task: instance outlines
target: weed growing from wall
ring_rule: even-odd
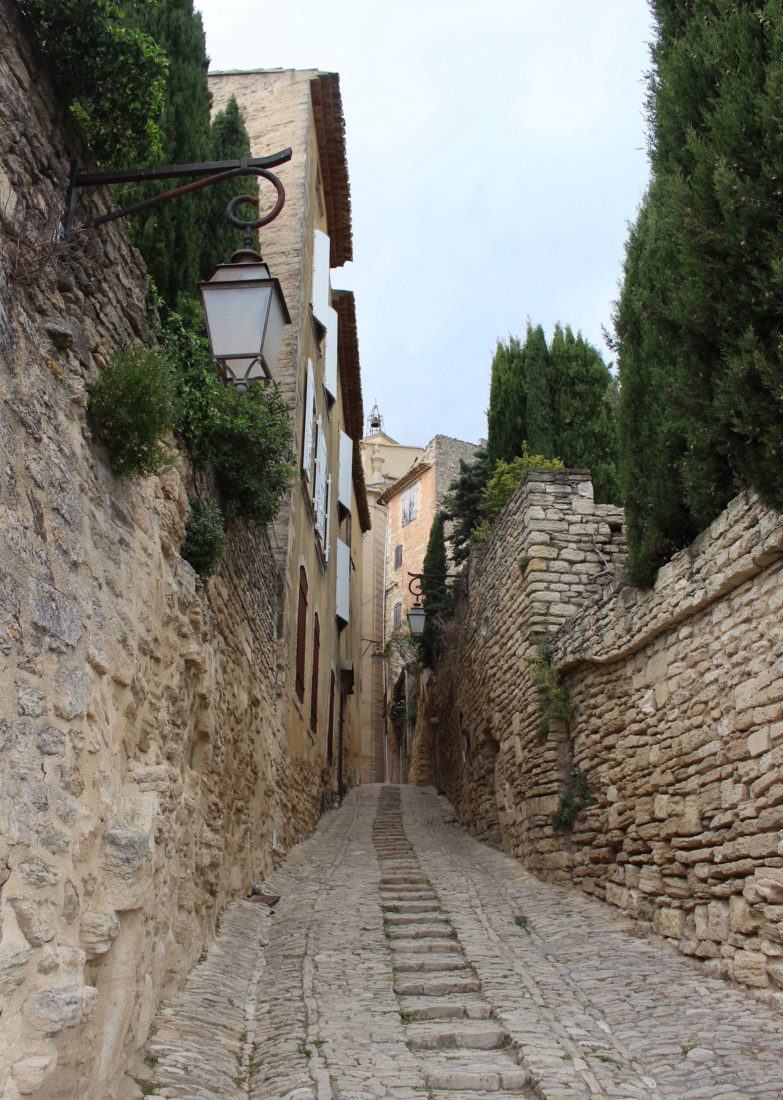
[[[550,720],[569,722],[574,717],[574,707],[572,694],[554,665],[549,638],[544,638],[538,643],[536,656],[527,656],[526,661],[535,671],[536,686],[538,695],[537,704],[542,716],[540,732],[544,737],[548,734]]]
[[[181,556],[204,578],[214,575],[219,568],[227,542],[223,515],[219,507],[202,496],[189,497],[190,511],[186,527],[185,539],[181,548]]]
[[[171,462],[171,455],[161,441],[178,423],[180,411],[175,374],[155,350],[139,347],[118,352],[89,390],[88,411],[98,435],[107,447],[113,471],[120,477],[145,477],[162,472]]]
[[[568,831],[572,829],[577,814],[595,801],[595,797],[588,787],[586,776],[578,769],[574,771],[571,786],[560,795],[560,807],[550,815],[551,824],[556,831]]]

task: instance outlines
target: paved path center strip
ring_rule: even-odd
[[[268,885],[282,898],[273,917],[265,907],[241,901],[228,908],[210,955],[193,972],[180,994],[160,1010],[147,1049],[147,1064],[136,1073],[147,1095],[188,1100],[478,1100],[573,1100],[584,1097],[650,1100],[779,1100],[783,1095],[783,1019],[740,988],[704,976],[615,911],[573,889],[542,883],[509,857],[480,844],[445,819],[443,804],[430,789],[368,786],[352,791],[341,808],[326,815],[312,838],[294,849]]]

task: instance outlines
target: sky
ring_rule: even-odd
[[[549,339],[557,321],[579,331],[611,361],[604,338],[620,286],[625,242],[648,180],[644,102],[652,30],[647,0],[397,0],[392,5],[362,0],[194,0],[202,14],[212,69],[315,68],[340,74],[352,200],[354,261],[332,272],[332,287],[355,291],[365,417],[377,400],[386,432],[402,444],[423,445],[437,433],[473,442],[485,436],[491,365],[498,340],[525,335],[527,322],[543,325]]]

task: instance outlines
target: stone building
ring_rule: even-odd
[[[477,446],[438,434],[424,448],[404,447],[382,431],[373,431],[362,439],[362,453],[369,500],[373,515],[373,532],[365,548],[365,571],[374,575],[372,590],[365,586],[365,639],[374,639],[373,657],[365,658],[371,690],[364,693],[365,730],[372,729],[375,761],[379,761],[382,741],[385,776],[394,781],[406,779],[414,682],[406,665],[404,647],[408,632],[406,613],[415,600],[409,589],[409,573],[421,572],[432,522],[447,490],[459,472],[459,460],[472,461]],[[393,721],[388,720],[390,709],[396,702]],[[379,766],[373,774],[381,778]]]
[[[289,201],[261,239],[265,258],[282,284],[292,318],[281,351],[277,378],[292,409],[297,445],[297,477],[277,524],[263,533],[242,520],[234,524],[220,571],[205,585],[180,554],[192,491],[211,488],[171,437],[172,466],[161,475],[135,481],[116,477],[86,414],[88,390],[121,347],[150,343],[144,267],[120,221],[91,230],[84,223],[110,209],[111,197],[97,188],[79,197],[77,238],[60,244],[55,238],[72,162],[90,164],[82,137],[58,104],[43,60],[9,0],[0,0],[0,598],[0,1088],[3,1099],[121,1096],[123,1067],[143,1043],[157,1005],[197,961],[225,904],[272,870],[276,856],[309,832],[340,783],[354,782],[359,768],[360,538],[369,521],[358,449],[363,422],[353,299],[329,289],[329,268],[350,257],[350,214],[339,84],[333,73],[250,75],[267,95],[262,138],[254,134],[254,149],[262,153],[292,145],[295,159],[282,170]]]
[[[295,409],[299,475],[294,493],[276,523],[277,555],[286,574],[283,616],[288,625],[278,673],[283,687],[285,736],[292,756],[311,768],[314,790],[322,783],[321,799],[360,779],[360,715],[362,535],[371,527],[359,446],[364,422],[354,299],[350,292],[332,290],[330,272],[352,258],[351,211],[341,98],[337,74],[312,71],[256,70],[210,74],[209,83],[215,112],[235,97],[244,115],[254,156],[291,145],[295,157],[278,171],[287,191],[284,213],[263,232],[264,256],[283,283],[293,323],[275,376],[287,400]]]
[[[478,446],[442,435],[436,435],[427,445],[415,463],[379,496],[379,503],[386,505],[388,512],[387,547],[387,585],[385,617],[387,634],[405,624],[407,612],[416,600],[408,589],[408,573],[421,572],[432,523],[447,491],[459,473],[459,460],[471,462]]]
[[[385,621],[385,602],[388,507],[379,500],[383,493],[421,458],[423,448],[400,444],[383,430],[383,419],[376,404],[368,417],[368,434],[363,437],[360,449],[371,521],[371,530],[365,537],[363,549],[363,566],[362,735],[362,779],[366,782],[383,782],[389,775],[386,756],[387,735],[386,726],[386,691],[387,671],[385,649],[388,636]]]

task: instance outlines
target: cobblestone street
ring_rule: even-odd
[[[326,814],[313,838],[294,849],[267,885],[282,896],[273,916],[266,905],[241,901],[225,912],[217,941],[177,999],[165,1005],[157,1017],[145,1059],[134,1072],[146,1095],[195,1099],[240,1097],[255,1100],[368,1100],[372,1098],[455,1100],[596,1097],[695,1100],[783,1097],[783,1019],[774,1009],[731,984],[707,977],[612,909],[573,890],[539,882],[512,859],[476,842],[445,816],[449,808],[430,791],[412,787],[366,786],[351,792],[340,810]]]

